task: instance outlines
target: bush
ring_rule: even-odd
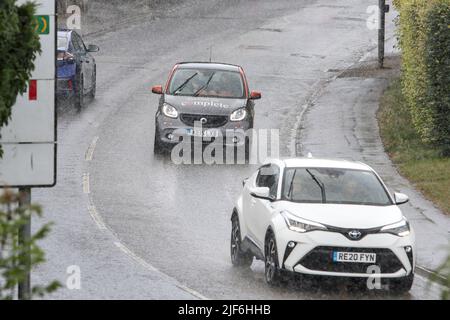
[[[438,145],[445,156],[450,156],[450,24],[450,0],[397,0],[395,3],[400,13],[398,24],[399,43],[402,50],[403,66],[402,86],[413,122],[415,128],[424,142]]]
[[[21,195],[7,189],[0,192],[0,299],[10,300],[14,298],[15,294],[15,289],[19,282],[23,281],[32,268],[44,262],[45,258],[44,252],[37,244],[38,241],[44,239],[50,231],[50,224],[47,224],[38,229],[25,244],[18,243],[17,234],[21,227],[23,227],[32,216],[41,217],[41,209],[38,205],[33,205],[22,207],[18,206],[19,200]],[[54,281],[45,286],[32,286],[31,297],[43,297],[45,294],[54,292],[61,286],[59,282]]]

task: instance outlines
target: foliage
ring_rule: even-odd
[[[440,284],[443,288],[442,292],[441,293],[441,299],[446,300],[450,300],[450,254],[449,256],[445,262],[439,267],[437,271],[431,278],[434,281]]]
[[[32,268],[45,261],[44,253],[41,248],[37,245],[38,241],[46,237],[50,230],[50,224],[43,225],[36,233],[32,234],[30,238],[27,242],[18,244],[18,230],[23,227],[32,216],[41,216],[41,207],[34,205],[20,207],[18,206],[20,194],[11,191],[7,189],[0,197],[0,299],[13,299],[16,286],[20,282],[25,279],[26,275]],[[47,293],[54,291],[61,285],[55,281],[46,286],[36,286],[32,288],[32,296],[41,297]]]
[[[402,87],[415,128],[424,142],[438,146],[444,155],[450,156],[450,0],[395,0],[395,4],[399,10],[400,14],[398,21],[398,33],[400,46],[402,50],[403,70]]]
[[[18,94],[23,94],[26,89],[28,81],[34,68],[34,61],[40,50],[39,36],[35,31],[35,4],[28,2],[20,6],[15,5],[16,0],[1,0],[0,3],[0,128],[8,123],[11,115],[12,108],[15,103]],[[2,153],[0,145],[0,158]]]
[[[443,157],[437,148],[424,143],[417,132],[413,127],[406,100],[402,92],[400,79],[395,79],[381,98],[378,116],[381,137],[386,150],[397,167],[400,173],[413,183],[424,195],[435,203],[445,212],[450,214],[450,199],[449,195],[450,185],[450,158]],[[447,261],[438,269],[436,275],[430,278],[443,286],[442,299],[450,299],[450,256]]]

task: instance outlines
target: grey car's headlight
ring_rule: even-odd
[[[385,226],[381,228],[380,232],[393,234],[400,237],[404,237],[410,234],[410,227],[409,223],[406,219],[402,219],[402,220],[396,223]]]
[[[230,120],[233,121],[241,121],[245,119],[247,115],[247,112],[245,108],[240,108],[242,109],[235,110],[230,116]]]
[[[280,212],[282,213],[281,214],[285,220],[285,221],[287,225],[290,230],[302,233],[318,230],[327,230],[327,228],[321,224],[315,222],[300,218],[285,210]]]
[[[172,118],[176,118],[178,117],[178,113],[177,109],[170,105],[166,103],[164,103],[162,107],[162,113],[166,116]]]

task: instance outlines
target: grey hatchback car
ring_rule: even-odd
[[[254,100],[261,99],[261,93],[254,91],[250,91],[244,71],[240,66],[222,63],[198,62],[185,62],[174,65],[164,89],[161,85],[152,87],[152,92],[161,95],[155,119],[155,129],[154,152],[158,154],[167,152],[180,142],[181,137],[191,139],[195,137],[201,140],[203,144],[208,144],[221,138],[224,145],[231,145],[235,147],[246,147],[246,157],[248,157],[249,146],[249,136],[241,134],[253,128],[254,118]]]

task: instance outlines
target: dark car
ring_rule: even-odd
[[[244,71],[241,66],[221,63],[193,62],[184,62],[175,65],[164,88],[160,86],[153,86],[152,92],[161,96],[156,114],[154,153],[164,153],[180,142],[180,136],[189,137],[197,136],[207,145],[221,136],[224,145],[231,145],[235,147],[245,146],[246,155],[248,159],[249,137],[241,133],[253,128],[254,120],[254,100],[262,98],[259,92],[250,91]],[[231,133],[236,132],[232,139],[226,139]]]
[[[99,52],[99,47],[95,45],[85,45],[80,35],[75,30],[58,30],[57,45],[57,98],[61,98],[70,99],[79,110],[85,105],[85,97],[89,94],[91,98],[95,98],[96,88],[96,64],[91,52]]]

